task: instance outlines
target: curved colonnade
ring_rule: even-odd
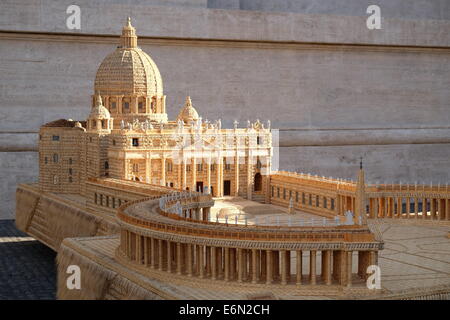
[[[121,228],[120,245],[116,252],[119,257],[137,266],[186,276],[231,282],[247,282],[264,285],[278,284],[285,285],[332,285],[351,286],[354,279],[365,279],[367,266],[377,264],[378,252],[384,245],[366,226],[294,227],[230,225],[208,221],[209,209],[214,204],[210,195],[191,193],[180,201],[181,195],[172,195],[161,208],[161,199],[143,199],[128,203],[118,209],[118,220]],[[179,208],[176,214],[172,209],[176,203]],[[353,274],[352,265],[356,265],[357,272]],[[357,263],[352,263],[356,255]]]

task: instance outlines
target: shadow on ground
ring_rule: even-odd
[[[56,268],[55,263],[56,253],[44,245],[18,230],[15,226],[14,220],[0,220],[0,300],[11,299],[56,299]]]

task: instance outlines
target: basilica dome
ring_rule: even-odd
[[[98,69],[95,80],[94,92],[99,92],[103,95],[123,95],[127,96],[136,95],[144,95],[150,97],[163,95],[163,87],[161,75],[154,61],[141,49],[137,45],[137,38],[135,33],[135,29],[132,25],[129,18],[127,24],[123,29],[121,39],[121,45],[112,53],[105,58]]]

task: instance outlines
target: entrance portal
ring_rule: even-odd
[[[228,196],[231,195],[231,181],[229,180],[224,180],[223,183],[223,194],[224,196]]]
[[[203,181],[197,181],[196,184],[196,191],[201,192],[203,192]]]
[[[262,189],[262,177],[260,173],[259,172],[255,174],[254,179],[254,191],[261,191]]]

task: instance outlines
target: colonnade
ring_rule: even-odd
[[[198,244],[183,243],[139,235],[127,230],[122,230],[120,250],[130,261],[148,268],[192,277],[205,278],[230,282],[261,284],[298,285],[340,285],[351,286],[353,279],[366,279],[366,272],[368,265],[377,264],[378,251],[324,250],[276,250],[245,248],[221,247]],[[357,256],[357,273],[353,275],[352,268],[354,256]]]
[[[450,199],[433,197],[426,195],[404,197],[397,195],[389,196],[368,199],[368,217],[373,218],[393,218],[435,220],[450,220]]]

